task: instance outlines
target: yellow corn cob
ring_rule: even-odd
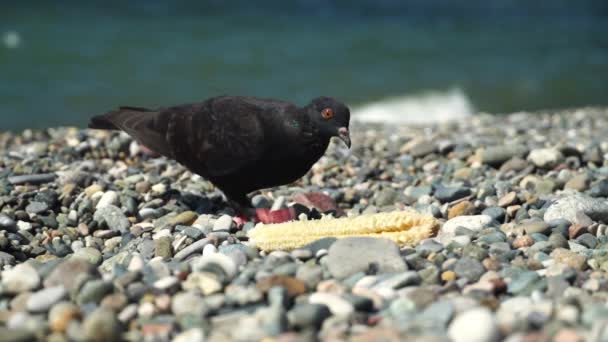
[[[438,228],[438,221],[430,215],[423,215],[411,210],[361,215],[354,217],[335,218],[325,217],[319,220],[303,221],[293,221],[277,224],[259,224],[247,234],[257,247],[265,251],[280,250],[288,250],[301,247],[316,240],[326,237],[342,238],[352,236],[382,237],[390,239],[401,245],[414,245],[424,239],[434,236]]]

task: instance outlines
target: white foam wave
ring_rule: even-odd
[[[353,120],[365,122],[385,123],[387,124],[396,123],[421,124],[436,123],[466,118],[473,114],[473,107],[470,101],[462,90],[456,88],[445,91],[436,91],[421,93],[421,94],[387,98],[382,100],[354,107],[352,111],[352,116]]]

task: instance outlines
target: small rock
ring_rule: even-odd
[[[508,292],[512,294],[519,295],[525,295],[530,293],[534,285],[539,281],[540,277],[537,272],[533,271],[524,271],[514,276],[511,280],[508,285]]]
[[[604,179],[603,179],[598,182],[592,185],[591,190],[590,188],[589,195],[592,197],[604,197],[602,198],[608,197],[608,180]]]
[[[116,317],[115,313],[109,310],[102,308],[98,308],[86,317],[83,323],[83,336],[86,341],[116,341],[121,339],[121,331],[120,324]]]
[[[16,294],[36,289],[40,285],[41,279],[36,269],[27,263],[21,263],[12,268],[2,272],[2,285],[5,291],[9,293]]]
[[[468,257],[463,257],[456,262],[454,269],[454,271],[459,278],[465,278],[469,280],[469,282],[476,282],[481,276],[485,271],[484,267],[478,260]]]
[[[57,286],[45,288],[33,294],[29,297],[26,305],[29,312],[38,313],[46,312],[55,304],[67,296],[67,292],[64,286]]]
[[[119,204],[119,199],[118,194],[114,191],[106,191],[101,197],[97,203],[96,208],[97,209],[99,209],[109,205],[115,205]]]
[[[61,302],[54,305],[49,311],[48,320],[51,331],[61,333],[65,332],[68,326],[71,321],[80,317],[80,311],[78,307],[74,304],[70,302]]]
[[[175,216],[168,219],[167,224],[172,226],[179,225],[190,225],[194,222],[195,222],[198,217],[197,213],[192,211],[184,211]]]
[[[113,205],[108,205],[103,207],[96,210],[94,216],[94,220],[101,222],[105,222],[108,227],[112,230],[117,231],[123,234],[129,232],[130,223],[127,218],[122,212],[121,209]]]
[[[564,156],[562,154],[558,149],[552,148],[544,148],[540,149],[535,149],[531,151],[528,156],[528,160],[535,164],[537,167],[550,169],[556,166],[564,160]]]
[[[452,207],[448,210],[448,219],[451,219],[458,216],[469,215],[470,215],[474,214],[476,209],[475,207],[471,202],[467,201],[463,201],[458,203]]]
[[[43,202],[39,202],[33,201],[27,205],[25,209],[27,213],[32,214],[39,214],[45,212],[49,208],[47,204]]]
[[[441,186],[436,189],[434,195],[439,201],[443,203],[450,202],[460,199],[467,196],[471,194],[471,190],[466,187],[449,187]]]
[[[498,202],[498,206],[501,207],[505,208],[509,206],[514,205],[518,203],[517,193],[513,191],[511,191],[500,198]]]
[[[520,249],[518,248],[528,247],[532,246],[535,242],[529,235],[524,235],[515,239],[512,244],[514,248]]]
[[[519,145],[506,144],[500,145],[487,147],[476,151],[476,156],[481,163],[488,164],[494,166],[499,166],[508,160],[514,157],[518,156],[522,156],[528,152],[528,148],[523,145]]]
[[[102,255],[100,251],[94,248],[90,247],[84,247],[79,249],[74,253],[74,254],[72,258],[80,258],[87,261],[93,265],[99,266],[103,260]]]
[[[459,216],[451,219],[444,223],[439,232],[438,237],[441,242],[445,244],[449,243],[456,234],[456,228],[463,227],[476,232],[481,230],[489,226],[492,222],[492,218],[487,215],[473,215],[471,216]]]
[[[190,292],[180,292],[174,296],[171,306],[173,313],[178,316],[185,315],[190,315],[201,316],[205,314],[208,310],[202,297],[194,293]]]
[[[386,239],[363,237],[348,237],[339,240],[332,244],[327,255],[327,267],[332,276],[339,279],[343,279],[358,272],[366,272],[372,269],[378,274],[394,272],[401,272],[407,270],[407,266],[400,255],[398,247],[393,241]]]
[[[583,213],[590,218],[597,221],[608,222],[608,202],[599,199],[586,196],[579,194],[569,196],[560,198],[549,206],[545,212],[544,217],[544,221],[548,223],[552,221],[561,219],[566,220],[572,223],[581,223],[581,218],[579,213]]]
[[[524,223],[520,225],[519,229],[525,231],[528,235],[536,233],[545,234],[549,232],[550,232],[550,228],[548,224],[542,221],[532,221],[530,222]]]
[[[329,308],[324,304],[311,304],[306,303],[295,305],[288,313],[288,319],[291,325],[297,328],[305,329],[306,328],[312,328],[319,329],[323,323],[331,314]]]
[[[155,244],[155,255],[156,257],[160,257],[164,260],[168,260],[173,256],[172,247],[172,241],[171,237],[164,236],[154,240]]]
[[[500,332],[491,311],[486,308],[480,307],[468,310],[456,316],[451,323],[448,329],[448,335],[453,342],[469,342],[474,341],[485,342],[500,341]]]
[[[233,226],[234,224],[232,216],[228,215],[221,215],[215,222],[213,226],[213,231],[226,231],[230,230]]]
[[[555,260],[555,262],[563,264],[573,268],[577,270],[581,271],[585,269],[587,265],[586,263],[587,259],[584,255],[578,254],[567,249],[561,248],[557,248],[551,253],[551,257]]]
[[[201,258],[192,266],[195,271],[205,271],[213,273],[217,275],[219,280],[226,283],[233,279],[237,272],[237,267],[233,260],[229,257],[223,254],[219,253],[215,253]]]
[[[354,309],[353,305],[346,300],[335,294],[319,292],[316,292],[310,295],[308,299],[310,304],[322,304],[326,305],[334,316],[346,317],[350,317],[354,313]]]
[[[585,191],[588,187],[589,183],[589,177],[585,174],[580,174],[571,178],[564,186],[565,189],[569,189],[581,192]],[[592,195],[594,194],[591,191],[591,197],[597,197]]]

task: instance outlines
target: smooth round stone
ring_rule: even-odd
[[[386,239],[380,239],[365,237],[348,237],[340,239],[331,245],[327,257],[327,267],[332,276],[338,279],[344,279],[351,275],[361,271],[366,272],[369,268],[369,264],[374,264],[377,268],[377,274],[396,272],[401,272],[407,270],[407,266],[401,256],[398,247],[393,241]]]
[[[196,227],[189,226],[184,228],[181,232],[183,234],[188,237],[193,239],[195,241],[200,239],[204,237],[204,232]]]
[[[233,260],[229,257],[223,254],[219,253],[215,253],[204,257],[199,258],[197,262],[193,266],[194,271],[205,271],[210,272],[215,274],[224,282],[228,282],[233,279],[236,274],[237,270],[237,266]]]
[[[179,281],[176,277],[172,276],[168,276],[163,278],[156,281],[153,286],[158,289],[161,290],[166,290],[176,286],[179,282]]]
[[[576,240],[578,243],[588,248],[592,249],[596,247],[598,243],[598,241],[596,237],[589,233],[585,233],[585,234],[580,235]]]
[[[29,312],[38,313],[45,312],[49,310],[52,306],[67,296],[67,290],[62,286],[56,286],[43,289],[33,294],[28,298],[26,306]]]
[[[538,285],[540,278],[537,272],[533,271],[524,271],[512,277],[512,278],[508,285],[508,292],[515,295],[524,295],[530,292],[534,286]]]
[[[96,206],[96,210],[97,209],[110,205],[115,205],[119,204],[119,198],[118,194],[114,191],[109,190],[111,191],[106,191],[101,197],[98,202]]]
[[[608,197],[608,180],[604,179],[596,183],[592,185],[592,186],[589,192],[589,195],[593,197]]]
[[[123,213],[121,209],[113,205],[108,205],[103,207],[96,210],[94,214],[94,220],[100,222],[105,222],[108,227],[112,230],[124,233],[128,232],[130,225],[130,223],[127,218]]]
[[[324,304],[314,304],[305,303],[301,304],[296,304],[288,313],[288,319],[291,325],[295,327],[304,329],[307,328],[313,328],[318,329],[327,318],[331,316],[331,313],[328,307]]]
[[[204,258],[209,256],[218,252],[218,250],[216,246],[212,244],[208,244],[203,247],[202,257]]]
[[[78,306],[70,302],[64,301],[56,304],[50,309],[48,316],[49,327],[51,328],[51,331],[61,333],[65,332],[68,326],[71,321],[78,318],[80,314],[80,310]]]
[[[98,308],[86,317],[82,327],[84,339],[88,341],[117,341],[121,339],[121,331],[120,322],[118,321],[114,312],[110,310],[102,308]]]
[[[162,214],[158,209],[147,207],[149,208],[143,208],[138,211],[138,214],[142,220],[155,219],[163,215]]]
[[[84,247],[77,250],[72,257],[73,258],[81,258],[85,260],[94,265],[100,265],[103,260],[103,259],[102,255],[100,251],[94,248],[90,247]]]
[[[562,153],[558,149],[552,148],[544,148],[538,149],[531,150],[529,154],[527,159],[533,163],[540,168],[553,168],[558,164],[563,161],[564,157]]]
[[[525,223],[520,225],[520,228],[528,234],[538,233],[545,234],[549,232],[550,232],[550,228],[548,224],[542,221],[534,221],[536,222],[531,222]]]
[[[207,272],[194,272],[189,275],[185,282],[182,283],[182,287],[187,290],[192,290],[196,289],[200,291],[203,295],[207,296],[219,292],[223,289],[223,285],[218,278],[218,276],[213,273]]]
[[[43,202],[39,202],[33,201],[27,205],[25,209],[27,213],[32,214],[39,214],[45,212],[49,208],[47,204]]]
[[[2,284],[5,292],[11,293],[15,294],[33,290],[37,288],[40,285],[41,279],[35,268],[26,263],[19,264],[8,270],[2,272]]]
[[[454,314],[454,306],[450,302],[446,301],[440,301],[431,304],[425,308],[421,315],[421,319],[423,319],[439,323],[442,327],[446,327],[452,318]]]
[[[172,246],[172,238],[168,236],[163,236],[154,240],[155,244],[155,256],[160,257],[166,260],[170,259],[173,255]]]
[[[87,282],[83,285],[76,299],[77,303],[84,304],[93,302],[94,303],[99,303],[103,298],[105,296],[113,291],[113,284],[107,281],[99,279],[95,279]]]
[[[498,207],[489,207],[485,209],[484,209],[481,214],[489,216],[494,220],[498,222],[503,222],[506,215],[506,211],[504,208]]]
[[[203,315],[207,312],[207,308],[204,301],[202,297],[194,293],[190,292],[180,292],[174,296],[171,305],[172,311],[176,316],[185,315]]]
[[[448,335],[451,340],[455,342],[469,342],[473,341],[482,342],[491,342],[500,340],[500,332],[491,311],[486,308],[477,307],[464,312],[456,316],[451,323],[448,329]]]
[[[16,222],[11,218],[7,215],[3,213],[0,213],[0,229],[3,230],[10,232],[16,232]]]
[[[457,261],[454,267],[454,271],[458,276],[460,278],[465,278],[472,282],[476,282],[485,272],[483,265],[478,260],[468,257],[463,257]]]
[[[316,292],[310,295],[308,299],[310,304],[322,304],[326,305],[334,316],[348,317],[354,313],[354,308],[352,304],[343,298],[338,295],[330,293]]]
[[[438,199],[441,203],[451,202],[467,196],[471,194],[471,190],[466,187],[445,187],[441,186],[435,190],[434,197]]]
[[[215,222],[213,226],[213,231],[227,231],[231,229],[233,225],[233,220],[232,216],[228,215],[221,215]]]

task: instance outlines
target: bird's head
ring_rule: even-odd
[[[307,111],[317,125],[321,134],[328,139],[334,136],[340,138],[350,149],[351,143],[349,128],[350,114],[349,108],[344,104],[330,97],[319,97],[312,100],[310,104],[307,107]]]

